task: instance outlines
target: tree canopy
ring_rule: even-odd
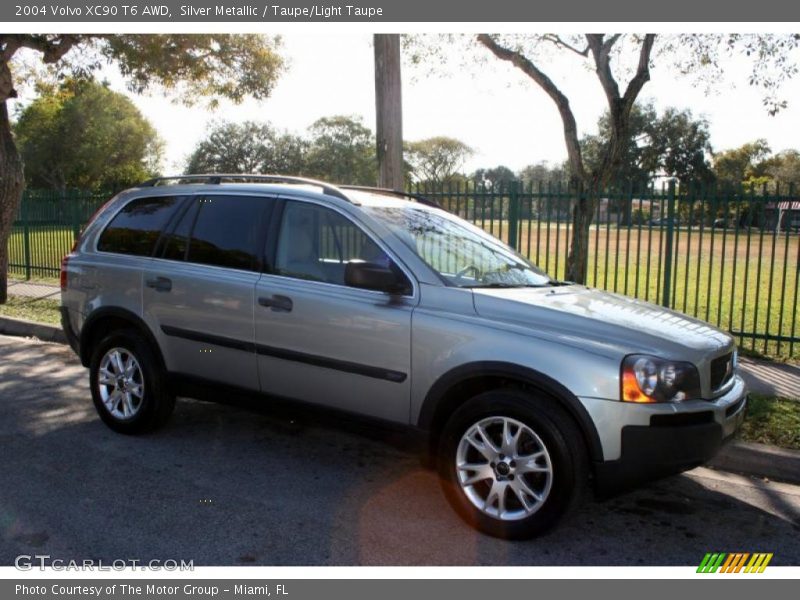
[[[249,121],[242,123],[220,122],[212,126],[190,155],[186,167],[186,173],[220,172],[241,173],[275,173],[306,176],[336,183],[372,186],[376,185],[377,167],[374,134],[357,116],[335,115],[318,119],[302,134],[280,131],[268,122]]]
[[[526,185],[533,184],[561,182],[566,182],[568,179],[568,163],[552,164],[546,161],[541,161],[536,163],[528,165],[522,168],[519,173],[519,177]]]
[[[793,149],[789,149],[778,153],[773,156],[766,159],[759,166],[765,175],[777,182],[793,185],[796,192],[800,183],[800,151]]]
[[[189,104],[205,102],[213,107],[222,97],[238,102],[248,96],[256,98],[268,98],[284,68],[284,63],[278,51],[280,38],[254,34],[86,34],[56,33],[52,34],[0,34],[0,303],[5,303],[7,292],[7,243],[24,187],[24,168],[12,134],[7,101],[18,96],[12,63],[21,50],[29,50],[44,64],[61,74],[90,76],[104,64],[115,64],[127,81],[130,89],[136,93],[159,88],[171,93],[180,101]]]
[[[490,168],[480,168],[473,172],[471,178],[477,184],[484,185],[493,189],[508,188],[509,184],[519,179],[512,169],[504,165],[500,165]]]
[[[756,167],[772,153],[767,140],[759,139],[734,149],[730,149],[714,154],[714,171],[718,180],[723,183],[735,186],[741,185],[745,180],[758,175]]]
[[[319,118],[309,127],[308,148],[306,156],[306,171],[310,176],[336,183],[374,186],[377,179],[377,162],[375,148],[374,133],[365,125],[360,117],[341,115]]]
[[[630,134],[616,170],[610,176],[613,181],[644,182],[655,176],[673,177],[684,183],[702,183],[711,181],[714,177],[709,160],[711,150],[709,124],[705,118],[695,118],[689,109],[667,108],[660,117],[652,103],[635,104],[631,111],[629,128]],[[581,140],[581,146],[585,161],[590,170],[596,170],[606,154],[611,135],[611,126],[608,111],[598,120],[598,134],[585,136]]]
[[[789,149],[773,154],[769,144],[763,139],[758,139],[735,148],[722,151],[714,155],[713,170],[720,184],[734,187],[754,185],[767,185],[774,188],[777,183],[786,186],[793,185],[796,190],[800,182],[800,152],[795,149]]]
[[[301,138],[287,132],[280,132],[270,124],[247,121],[240,124],[228,122],[222,122],[212,126],[204,139],[199,142],[189,159],[186,168],[186,173],[268,173],[299,174],[303,172],[305,167],[305,155],[307,143]]]
[[[26,182],[30,186],[63,190],[67,188],[96,189],[112,189],[132,185],[156,174],[160,162],[162,145],[154,128],[125,95],[114,92],[104,85],[90,80],[70,80],[58,87],[48,86],[40,87],[40,96],[21,111],[14,128],[20,152],[24,160]]]
[[[465,143],[457,139],[445,136],[438,136],[416,141],[407,142],[405,146],[406,158],[411,168],[411,175],[418,182],[437,184],[451,180],[463,166],[465,161],[474,153],[473,149]]]

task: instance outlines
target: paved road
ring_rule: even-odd
[[[800,565],[800,487],[754,480],[701,468],[603,503],[591,502],[551,534],[531,542],[509,543],[478,535],[456,518],[442,498],[435,475],[419,467],[418,459],[396,442],[364,437],[351,430],[302,418],[282,417],[189,400],[179,402],[172,424],[158,433],[142,437],[127,437],[112,433],[96,417],[89,398],[86,372],[65,347],[0,336],[0,565],[11,565],[18,554],[47,554],[60,559],[192,559],[196,565],[348,565],[361,564],[404,565],[496,564],[503,565],[696,565],[707,551],[774,551],[773,564]]]

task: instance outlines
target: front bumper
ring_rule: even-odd
[[[624,490],[641,483],[694,468],[708,461],[716,455],[724,443],[730,440],[743,422],[747,404],[747,392],[743,382],[739,378],[728,393],[714,401],[695,401],[685,406],[686,410],[674,410],[670,412],[652,412],[648,414],[649,423],[624,424],[620,431],[620,453],[617,459],[595,464],[596,489],[600,495],[607,495]]]

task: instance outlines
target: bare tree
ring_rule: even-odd
[[[589,171],[585,165],[580,146],[576,120],[568,99],[550,77],[520,50],[504,45],[490,34],[479,34],[477,40],[498,58],[512,64],[537,84],[555,103],[561,117],[572,183],[580,192],[573,210],[573,231],[566,275],[567,279],[579,282],[585,282],[587,270],[589,230],[595,208],[596,196],[593,192],[606,186],[611,175],[620,164],[628,145],[630,116],[633,105],[646,82],[650,79],[650,62],[655,34],[646,34],[641,38],[637,67],[623,92],[611,68],[612,51],[622,35],[585,34],[585,46],[577,47],[555,35],[543,38],[561,48],[569,50],[584,58],[591,57],[596,75],[604,91],[608,106],[610,133],[605,155],[595,170]]]
[[[751,71],[747,77],[748,84],[760,87],[765,93],[764,106],[773,115],[787,104],[778,94],[782,85],[799,71],[791,55],[800,45],[800,35],[691,34],[660,36],[659,48],[655,48],[656,34],[588,34],[563,36],[555,34],[513,35],[481,34],[475,37],[447,35],[436,38],[416,36],[407,39],[411,64],[424,64],[428,69],[439,70],[450,60],[446,50],[461,39],[468,42],[457,55],[474,60],[475,54],[469,54],[468,45],[488,50],[491,56],[510,64],[532,81],[553,101],[560,115],[568,158],[569,177],[578,197],[573,209],[573,231],[566,275],[569,280],[584,283],[587,273],[589,229],[599,192],[604,189],[623,158],[629,143],[631,109],[650,77],[652,62],[659,61],[710,89],[720,81],[722,58],[725,54],[737,54],[750,60]],[[575,57],[594,74],[604,93],[609,122],[609,137],[600,161],[588,168],[579,143],[577,123],[567,95],[545,69],[553,52]]]

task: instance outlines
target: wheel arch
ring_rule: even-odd
[[[92,312],[86,320],[80,332],[80,359],[85,368],[89,366],[93,349],[97,342],[110,332],[122,329],[133,329],[142,335],[151,347],[161,368],[165,369],[165,362],[158,343],[147,325],[139,316],[129,310],[117,307],[104,307]]]
[[[595,426],[588,412],[575,395],[559,382],[544,374],[530,368],[511,363],[488,361],[481,361],[462,365],[451,370],[441,376],[430,389],[423,402],[417,421],[418,428],[427,432],[429,441],[428,454],[433,457],[443,427],[450,415],[462,404],[479,393],[505,387],[521,388],[544,394],[566,410],[576,423],[583,438],[591,461],[603,461],[603,455],[601,442]]]

